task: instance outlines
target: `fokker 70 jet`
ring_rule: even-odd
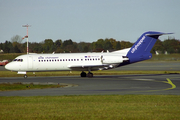
[[[142,34],[132,47],[112,52],[87,53],[66,53],[44,54],[31,54],[21,55],[15,58],[12,62],[8,63],[5,67],[7,70],[16,71],[20,74],[24,74],[24,77],[27,78],[26,72],[50,71],[82,71],[80,75],[82,77],[93,77],[93,73],[90,71],[101,70],[106,70],[116,68],[121,66],[130,64],[145,60],[152,58],[152,54],[150,52],[155,43],[159,36],[166,34],[172,34],[170,33],[166,33],[150,31]],[[89,72],[86,74],[85,70]]]

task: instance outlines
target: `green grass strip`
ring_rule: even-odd
[[[64,85],[58,85],[60,84],[55,85],[51,84],[51,85],[46,84],[48,85],[34,85],[33,83],[29,84],[15,83],[10,84],[12,83],[1,83],[0,86],[0,91],[6,91],[21,90],[25,90],[34,89],[38,89],[53,88],[57,88],[66,86]]]
[[[180,118],[180,96],[174,95],[98,95],[93,96],[47,96],[39,97],[41,96],[35,97],[0,97],[0,120],[15,119],[24,119],[28,120],[32,119],[41,120],[47,119],[68,120],[85,120],[89,119],[94,120],[106,120],[104,119],[113,120],[145,120],[176,120]]]
[[[119,71],[111,70],[107,70],[105,71],[93,71],[93,74],[96,75],[117,75],[132,74],[175,74],[173,73],[177,74],[180,74],[180,71]],[[81,71],[71,71],[73,72],[65,71],[55,71],[51,72],[37,72],[34,74],[31,72],[27,72],[27,75],[30,76],[80,76]],[[0,77],[23,77],[23,75],[21,74],[17,74],[17,72],[5,71],[0,71]]]

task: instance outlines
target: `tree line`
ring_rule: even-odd
[[[71,39],[65,40],[64,41],[60,39],[59,39],[54,42],[53,41],[52,39],[46,39],[43,41],[38,43],[36,42],[29,42],[29,52],[32,53],[53,53],[51,52],[60,53],[68,53],[73,52],[71,53],[84,52],[99,52],[108,50],[109,51],[121,50],[122,49],[131,47],[134,43],[132,43],[128,41],[119,41],[115,39],[111,38],[106,38],[104,39],[99,39],[95,42],[90,43],[86,42],[82,42],[76,43],[78,42],[73,42]],[[11,41],[7,41],[7,39],[4,43],[0,43],[0,50],[2,49],[4,53],[26,53],[27,43],[21,43],[21,38],[17,35],[13,37],[12,36]],[[163,40],[165,41],[157,40],[157,41],[151,51],[151,53],[155,53],[155,51],[161,51],[163,54],[166,50],[169,53],[180,53],[180,41],[175,39],[167,38],[169,39]]]

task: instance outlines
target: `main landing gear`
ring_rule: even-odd
[[[79,75],[82,77],[87,77],[85,76],[89,77],[93,77],[93,73],[89,72],[88,73],[87,75],[83,70],[82,73]]]

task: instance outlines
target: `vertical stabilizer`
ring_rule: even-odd
[[[165,33],[157,32],[149,31],[151,32],[146,32],[141,35],[140,37],[131,48],[128,52],[127,55],[128,59],[129,57],[129,62],[132,63],[144,60],[150,59],[152,56],[152,54],[150,52],[152,48],[157,40],[159,36],[166,34],[173,34],[171,33]]]

